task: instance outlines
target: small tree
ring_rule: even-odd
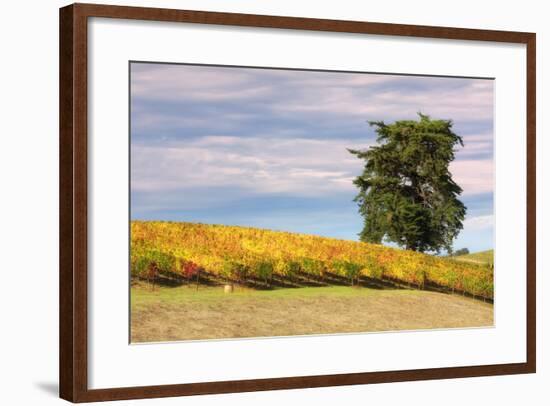
[[[359,212],[364,218],[364,227],[360,234],[360,240],[368,242],[381,243],[383,239],[387,240],[414,251],[434,251],[439,253],[441,249],[451,250],[453,240],[461,231],[466,209],[458,197],[463,190],[454,181],[449,170],[449,163],[455,159],[455,146],[463,144],[462,138],[452,131],[452,120],[432,120],[429,116],[419,113],[419,121],[409,120],[397,121],[392,124],[386,124],[382,121],[368,122],[376,129],[378,145],[365,150],[348,150],[365,162],[363,173],[354,180],[354,184],[360,189],[355,201],[359,204]]]
[[[458,256],[465,255],[469,254],[469,249],[467,248],[461,248],[453,253],[454,256]]]

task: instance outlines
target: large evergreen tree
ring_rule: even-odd
[[[367,150],[348,150],[353,154],[365,161],[364,172],[353,181],[359,189],[359,193],[355,199],[359,206],[359,212],[364,218],[364,227],[360,234],[360,240],[370,242],[379,243],[383,240],[394,242],[406,249],[423,252],[427,251],[440,252],[442,248],[451,251],[453,240],[460,232],[466,211],[465,206],[458,198],[462,191],[461,187],[455,183],[449,170],[449,163],[455,159],[455,147],[463,144],[462,138],[452,131],[452,120],[433,120],[428,116],[419,113],[419,120],[404,120],[386,124],[382,121],[368,122],[376,131],[378,145],[371,147]]]

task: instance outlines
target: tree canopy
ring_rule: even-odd
[[[467,255],[470,253],[468,248],[462,248],[453,252],[452,255],[456,256]]]
[[[395,243],[407,249],[421,252],[430,251],[439,253],[443,249],[451,251],[453,241],[461,230],[467,207],[458,199],[463,189],[453,180],[449,168],[449,163],[455,159],[455,146],[463,146],[462,138],[453,132],[451,120],[436,120],[420,113],[418,120],[403,120],[388,124],[381,121],[373,121],[369,122],[377,134],[377,144],[366,150],[348,150],[365,162],[363,173],[352,182],[360,189],[355,199],[358,204],[360,213],[364,218],[364,225],[359,237],[362,241],[380,243],[384,240]]]

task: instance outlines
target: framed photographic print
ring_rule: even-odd
[[[74,4],[60,9],[60,397],[75,402],[96,401],[528,373],[535,372],[535,34],[529,33],[83,4]]]

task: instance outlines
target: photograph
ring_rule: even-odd
[[[343,71],[131,61],[129,65],[129,234],[130,344],[195,340],[232,339],[450,329],[494,327],[494,118],[495,80],[489,77],[424,76],[401,73]]]

